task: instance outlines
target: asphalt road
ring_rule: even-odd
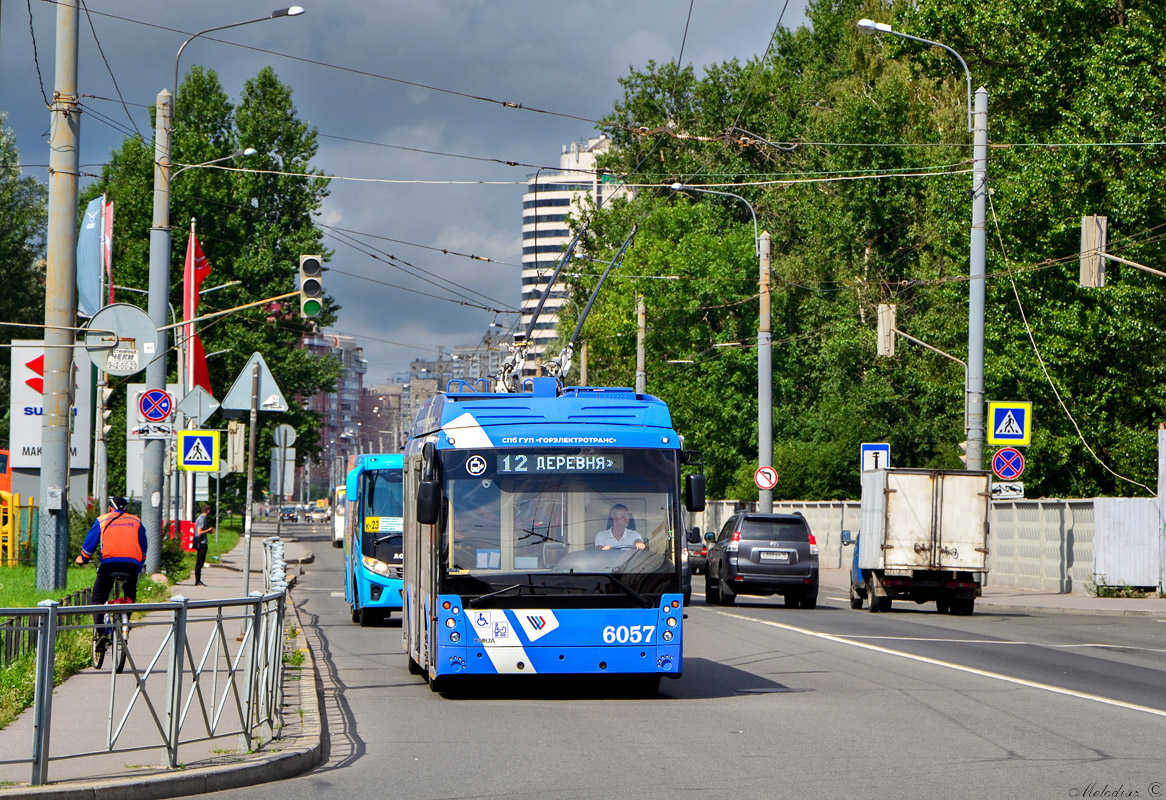
[[[687,620],[685,674],[679,681],[665,681],[653,700],[620,695],[603,684],[493,682],[450,696],[434,695],[422,680],[408,674],[396,619],[377,629],[351,624],[342,593],[340,551],[330,547],[326,526],[297,525],[285,533],[311,542],[316,555],[294,592],[322,672],[329,754],[323,766],[289,782],[216,793],[217,798],[496,798],[858,797],[934,798],[1159,797],[1166,793],[1166,623],[1154,619],[981,613],[969,618],[938,615],[929,606],[897,606],[887,615],[850,610],[844,596],[824,590],[816,611],[786,610],[779,600],[744,600],[735,608],[706,607],[699,576]]]

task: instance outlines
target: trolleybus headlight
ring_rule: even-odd
[[[666,620],[667,626],[671,628],[677,626],[677,618],[674,616],[669,616]]]
[[[673,632],[670,630],[665,630],[662,634],[662,639],[667,642],[672,641],[673,637]]]
[[[447,628],[453,628],[456,626],[456,622],[452,617],[446,619],[445,622]]]

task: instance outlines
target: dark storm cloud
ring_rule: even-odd
[[[227,92],[236,98],[245,80],[269,63],[291,88],[298,113],[322,133],[316,165],[332,175],[418,181],[524,181],[533,169],[422,154],[347,141],[337,137],[556,167],[562,145],[596,134],[590,122],[528,112],[213,42],[210,37],[394,78],[593,119],[604,116],[621,93],[616,79],[650,60],[669,61],[679,54],[690,4],[678,0],[598,0],[588,3],[449,0],[410,3],[343,0],[305,4],[304,16],[257,23],[196,39],[182,54],[181,72],[196,63],[216,70]],[[363,183],[335,181],[320,219],[324,224],[430,246],[483,255],[515,266],[521,260],[521,186]],[[326,286],[344,308],[337,329],[365,338],[371,380],[379,380],[435,347],[477,341],[495,315],[338,273],[347,273],[443,296],[452,296],[328,236],[328,246],[337,251]],[[90,1],[93,24],[138,130],[149,139],[147,104],[172,83],[175,52],[190,32],[266,14],[274,5],[207,0],[196,3],[149,0]],[[47,113],[35,69],[26,5],[8,2],[2,6],[0,65],[4,88],[0,109],[8,112],[25,164],[47,164]],[[783,4],[746,0],[696,1],[684,46],[684,61],[700,66],[732,58],[746,60],[763,52]],[[518,267],[485,263],[371,239],[367,244],[512,306],[518,306]],[[81,163],[99,165],[132,127],[119,102],[83,99],[114,125],[87,114],[82,125]],[[83,17],[80,40],[80,92],[105,98],[118,97]],[[44,92],[52,93],[56,5],[33,1],[32,12]],[[803,24],[804,0],[794,0],[782,21],[788,28]],[[373,339],[410,343],[415,349],[383,344]],[[43,179],[44,167],[28,170]]]

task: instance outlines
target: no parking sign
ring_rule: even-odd
[[[1003,481],[1016,481],[1024,471],[1025,463],[1023,455],[1016,448],[1006,447],[997,451],[992,460],[992,469],[994,474]]]

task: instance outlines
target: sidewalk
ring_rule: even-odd
[[[315,767],[323,756],[316,670],[311,651],[302,647],[305,659],[300,668],[287,667],[284,683],[283,728],[278,739],[267,742],[256,752],[246,753],[241,736],[231,735],[180,745],[177,756],[182,767],[174,771],[165,766],[167,754],[147,710],[139,700],[117,747],[137,746],[141,749],[49,760],[47,785],[31,786],[31,763],[0,764],[0,800],[19,798],[89,798],[146,800],[197,794],[287,778]],[[56,688],[52,703],[50,757],[101,749],[105,745],[109,715],[111,673],[108,660],[103,670],[85,669]],[[208,562],[201,575],[206,586],[193,586],[193,577],[171,588],[171,595],[197,600],[242,598],[244,553],[242,543],[218,562]],[[0,733],[0,756],[4,759],[30,758],[34,728],[30,708]],[[156,651],[166,628],[145,627],[133,630],[129,652],[142,672]],[[254,523],[249,591],[264,590],[262,540],[274,534],[275,524]],[[302,564],[312,561],[312,552],[283,533],[289,583],[294,583]],[[118,683],[118,720],[134,687],[129,664]],[[165,696],[165,675],[154,673],[147,682],[151,699]],[[290,592],[287,609],[287,623],[303,632]],[[188,711],[188,721],[200,713],[195,702]],[[139,737],[132,725],[149,726]],[[216,693],[221,696],[225,688],[221,679]],[[191,645],[197,661],[202,651]]]
[[[1166,598],[1157,597],[1139,598],[1102,598],[1083,595],[1050,593],[1003,586],[995,586],[990,584],[983,589],[983,595],[976,600],[976,613],[991,613],[995,611],[1030,613],[1060,613],[1109,616],[1144,616],[1166,618]],[[845,568],[829,568],[820,570],[820,585],[823,593],[847,596],[850,584],[849,571]]]

